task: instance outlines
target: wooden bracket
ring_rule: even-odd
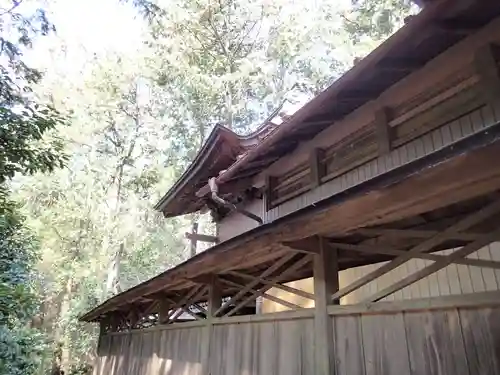
[[[276,184],[276,178],[272,176],[268,175],[266,175],[265,180],[265,190],[264,194],[265,200],[265,210],[268,211],[272,209],[273,208],[272,203],[272,202],[274,198],[274,187]]]
[[[474,65],[476,72],[480,78],[480,82],[486,102],[491,104],[496,103],[500,96],[500,70],[497,61],[500,56],[500,46],[493,44],[487,44],[477,50],[474,56]]]
[[[389,125],[390,117],[389,109],[386,107],[382,107],[375,111],[375,128],[376,132],[379,151],[379,155],[384,155],[388,153],[392,150],[392,142],[393,134],[391,126]]]
[[[321,185],[321,179],[325,174],[324,153],[324,149],[316,148],[312,150],[310,156],[310,160],[311,182],[312,188],[316,187]]]
[[[218,243],[219,241],[218,237],[214,236],[196,233],[185,232],[185,237],[190,240],[215,243]]]
[[[342,288],[332,296],[334,299],[338,299],[354,291],[376,279],[384,275],[420,254],[427,252],[437,245],[442,243],[456,235],[456,233],[464,231],[489,218],[500,211],[500,199],[487,205],[481,209],[467,216],[449,227],[445,230],[437,233],[433,236],[428,238],[405,252],[404,254],[397,257],[371,272],[364,275],[349,285]],[[383,293],[380,293],[373,297],[375,301]],[[441,259],[433,264],[438,264],[445,259]],[[453,261],[460,258],[454,256]],[[466,246],[467,247],[472,244],[476,244],[476,241]]]

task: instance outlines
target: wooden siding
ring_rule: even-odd
[[[267,223],[389,171],[409,163],[469,136],[490,125],[487,121],[500,119],[500,108],[491,108],[486,102],[481,72],[475,64],[476,55],[487,44],[500,42],[500,17],[482,29],[443,53],[418,70],[388,89],[377,98],[325,129],[313,139],[302,143],[291,154],[281,158],[253,179],[255,186],[260,187],[268,180],[279,182],[271,188],[269,209],[264,218]],[[311,166],[311,156],[318,150],[322,153],[317,166]],[[319,179],[322,185],[317,186],[315,173],[310,173],[320,169],[323,174]],[[386,141],[379,139],[385,135],[379,132],[382,127],[386,130]],[[380,124],[381,118],[386,124]]]
[[[182,328],[170,330],[145,332],[140,334],[109,335],[101,337],[98,351],[99,357],[93,375],[134,375],[145,374],[201,375],[201,358],[202,328]]]
[[[417,304],[411,307],[400,303],[381,303],[381,310],[342,311],[342,308],[331,306],[329,311],[332,327],[334,366],[336,375],[399,375],[403,374],[420,375],[477,375],[500,375],[500,353],[498,345],[500,338],[500,309],[497,295],[489,297],[489,304],[474,300],[475,306],[470,303],[475,297],[462,297],[461,303],[449,303],[441,300],[438,305],[432,306],[433,299],[422,302],[423,309]],[[283,313],[274,315],[269,321],[248,320],[219,322],[214,328],[210,343],[209,375],[288,375],[293,374],[314,375],[314,334],[312,313],[310,310],[285,319]],[[200,346],[203,327],[194,328],[168,328],[124,334],[111,334],[102,338],[93,375],[145,375],[162,374],[175,375],[200,374]]]
[[[224,218],[218,225],[218,233],[219,241],[222,242],[254,228],[258,226],[258,222],[247,217],[237,212],[233,212]],[[260,217],[262,217],[264,213],[264,203],[262,199],[257,199],[241,207]]]
[[[296,168],[275,181],[278,193],[285,192],[274,201],[271,209],[266,212],[264,202],[260,199],[250,202],[243,207],[249,211],[261,217],[265,223],[268,223],[329,197],[340,193],[357,185],[412,162],[466,138],[492,126],[500,121],[500,108],[493,108],[488,105],[480,105],[474,102],[472,111],[466,104],[463,108],[470,111],[465,115],[457,118],[438,127],[431,131],[419,136],[383,155],[376,157],[377,149],[373,143],[374,133],[366,130],[361,131],[363,135],[362,142],[369,140],[369,146],[370,152],[360,159],[344,155],[343,158],[348,162],[349,168],[341,166],[341,157],[346,150],[354,148],[347,140],[338,153],[324,151],[324,160],[330,160],[325,169],[329,174],[322,178],[323,183],[312,190],[307,182],[311,179],[310,171],[304,167]],[[231,213],[218,224],[218,235],[221,242],[225,241],[258,226],[257,222],[239,213]],[[298,186],[297,190],[289,191],[290,186]],[[420,130],[413,130],[414,134],[418,134]],[[437,118],[433,123],[440,123]]]
[[[316,149],[323,149],[335,146],[341,147],[343,143],[355,133],[367,127],[375,129],[375,113],[383,108],[388,109],[389,117],[389,125],[393,128],[401,127],[394,135],[400,141],[394,140],[397,147],[399,142],[407,142],[411,133],[410,129],[420,127],[423,131],[429,123],[430,117],[435,116],[444,101],[453,107],[448,107],[445,112],[455,115],[462,106],[453,105],[453,101],[448,100],[453,96],[475,85],[480,80],[474,69],[475,52],[489,43],[500,43],[500,17],[479,31],[466,38],[402,80],[385,91],[379,96],[328,127],[311,140],[301,143],[298,148],[286,157],[279,159],[254,179],[254,183],[260,187],[264,182],[266,176],[279,176],[295,169],[300,165],[308,162],[311,152]]]
[[[488,268],[451,264],[445,268],[383,299],[382,301],[398,301],[423,298],[465,294],[500,290],[500,270]],[[340,299],[342,305],[356,304],[394,283],[432,263],[432,261],[417,259],[413,259]],[[348,269],[339,273],[339,283],[341,289],[365,275],[382,266],[385,262],[381,263]],[[309,308],[314,307],[314,301],[272,287],[267,293],[300,306]],[[500,242],[496,242],[469,256],[468,258],[500,261]],[[287,307],[268,300],[262,300],[261,313],[271,313],[288,310]],[[293,287],[314,294],[313,279],[309,279],[299,280],[286,284]],[[448,255],[453,250],[444,250],[435,254]]]
[[[488,105],[484,105],[417,138],[394,149],[390,152],[381,156],[375,157],[371,160],[342,173],[333,178],[314,189],[303,192],[299,195],[282,203],[278,200],[278,204],[265,213],[263,221],[268,223],[341,192],[395,169],[410,163],[490,127],[500,121],[500,109],[494,109]]]

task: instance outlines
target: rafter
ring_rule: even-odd
[[[197,319],[201,319],[197,316],[195,316],[186,308],[189,306],[194,302],[195,302],[205,294],[207,290],[207,287],[203,285],[197,285],[192,289],[190,293],[177,304],[177,306],[173,307],[171,314],[167,318],[167,322],[175,322],[182,313],[185,312],[191,315]]]
[[[215,316],[217,316],[229,306],[237,300],[242,296],[249,292],[250,289],[258,285],[259,281],[253,281],[247,285],[242,289],[234,296],[232,297],[225,303],[215,312]],[[283,257],[262,273],[260,277],[264,278],[272,274],[292,259],[296,254],[290,254]]]
[[[301,307],[277,297],[268,294],[260,290],[250,289],[249,292],[253,295],[257,295],[274,302],[280,304],[284,306],[293,309],[297,309]],[[228,279],[222,278],[221,280],[225,283],[232,286],[242,288],[245,286],[241,284]],[[225,315],[230,316],[237,312],[239,309],[234,308]]]
[[[359,244],[354,245],[350,244],[334,242],[330,242],[330,245],[341,250],[346,250],[372,254],[378,254],[399,256],[407,254],[407,252],[403,250],[399,250],[384,246],[379,246]],[[462,259],[456,259],[453,263],[470,266],[474,266],[487,268],[500,269],[500,262],[478,259],[460,258]],[[442,255],[423,253],[413,254],[412,258],[417,259],[421,259],[434,261],[438,261],[447,257]]]
[[[473,213],[441,232],[427,239],[410,249],[403,255],[401,255],[389,262],[364,276],[347,286],[341,289],[332,296],[333,300],[339,299],[398,267],[414,257],[417,254],[428,252],[434,247],[444,242],[457,233],[464,231],[481,222],[500,211],[500,199],[492,203]]]
[[[276,283],[281,281],[287,278],[291,274],[292,274],[304,266],[311,261],[311,255],[306,255],[297,261],[288,268],[281,274],[271,279],[269,283]],[[251,292],[251,295],[242,301],[226,314],[226,316],[230,316],[236,312],[242,307],[249,303],[250,301],[254,299],[260,294],[257,293],[265,292],[271,288],[272,286],[267,285],[261,288],[260,288],[259,292]],[[266,276],[260,275],[261,279]],[[252,284],[256,283],[254,281]]]
[[[455,251],[449,255],[424,268],[384,289],[367,298],[364,302],[375,302],[407,286],[444,268],[454,262],[455,260],[463,258],[477,251],[483,247],[500,238],[500,229],[499,229],[491,233],[485,235],[481,238]]]
[[[306,292],[302,290],[275,282],[275,283],[263,278],[258,278],[261,283],[284,291],[290,293],[309,299],[314,300],[314,294]],[[235,271],[231,271],[227,273],[229,274],[243,278],[245,278],[248,280],[253,280],[257,279],[256,277],[240,272]]]

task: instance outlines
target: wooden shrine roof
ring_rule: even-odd
[[[216,125],[190,165],[180,178],[155,206],[155,208],[163,213],[165,217],[173,217],[198,211],[204,207],[204,202],[203,197],[197,197],[196,192],[206,184],[209,178],[218,176],[221,171],[225,170],[237,161],[239,157],[262,141],[278,125],[272,122],[273,118],[281,108],[281,106],[253,132],[249,135],[243,136],[238,135],[231,130],[221,125]],[[223,188],[220,193],[224,193]]]

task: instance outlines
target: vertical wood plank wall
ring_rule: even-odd
[[[98,352],[99,357],[94,368],[93,375],[140,375],[153,374],[186,375],[201,375],[201,359],[202,327],[183,328],[168,330],[160,330],[130,334],[108,335],[102,337]]]
[[[451,264],[445,268],[383,299],[382,301],[395,301],[483,292],[500,290],[500,270],[471,266]],[[377,292],[432,263],[432,261],[417,259],[413,259],[362,287],[341,299],[341,305],[356,304]],[[382,266],[385,262],[349,269],[339,272],[340,289],[345,287],[363,276]],[[272,287],[267,293],[303,307],[314,307],[314,301]],[[495,242],[481,249],[477,253],[471,254],[468,258],[500,261],[500,242]],[[278,312],[288,310],[288,308],[269,300],[263,300],[261,312],[266,313]],[[309,278],[286,284],[313,294],[313,279]],[[444,250],[435,254],[448,255],[452,250]]]
[[[335,374],[344,375],[500,375],[500,307],[480,307],[468,306],[446,308],[434,310],[409,310],[331,315]],[[263,322],[245,322],[216,325],[211,338],[210,375],[314,375],[314,339],[313,318],[312,316],[286,320],[279,320]],[[195,328],[159,330],[104,336],[93,375],[201,375],[200,349],[202,326]]]
[[[305,193],[283,203],[266,212],[264,216],[264,222],[268,223],[329,197],[337,194],[390,171],[422,158],[441,149],[473,135],[494,125],[500,121],[500,108],[494,108],[489,105],[484,106],[439,127],[434,130],[396,148],[390,152],[352,169],[325,183]]]

